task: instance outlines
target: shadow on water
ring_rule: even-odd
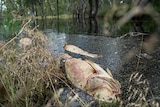
[[[122,38],[118,37],[115,38],[102,36],[94,36],[82,34],[70,34],[60,33],[58,34],[51,30],[45,30],[44,32],[50,37],[52,41],[53,42],[49,45],[52,52],[58,54],[66,52],[63,49],[64,44],[70,44],[75,45],[89,52],[94,53],[101,54],[103,57],[97,59],[93,59],[91,58],[73,54],[69,53],[73,56],[76,57],[80,57],[84,59],[89,59],[99,64],[104,68],[109,68],[112,72],[115,78],[117,79],[123,84],[128,82],[130,74],[136,71],[137,64],[138,62],[138,58],[140,58],[139,66],[138,67],[138,71],[142,72],[147,79],[148,79],[151,84],[150,85],[154,95],[159,98],[160,96],[160,90],[159,92],[160,86],[160,82],[158,82],[160,78],[160,54],[159,56],[160,50],[160,43],[151,54],[147,54],[150,57],[144,57],[139,54],[141,49],[141,41],[142,43],[141,37],[130,37],[130,36]],[[129,58],[130,52],[131,52],[135,53]],[[142,54],[146,54],[145,52],[142,52]]]

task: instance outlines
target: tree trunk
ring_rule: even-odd
[[[89,15],[90,18],[95,18],[97,14],[98,10],[98,0],[89,0],[89,8],[90,6]]]

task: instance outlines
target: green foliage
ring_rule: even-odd
[[[99,16],[97,17],[105,17],[103,16],[107,13],[105,12],[111,8],[110,5],[106,3],[107,4],[103,4],[103,6],[99,7],[99,10],[97,15]]]
[[[18,34],[19,29],[20,31],[21,25],[20,21],[15,19],[9,14],[5,16],[7,17],[4,19],[3,18],[2,25],[0,27],[0,35],[6,37],[4,38],[8,37],[7,38],[13,37],[17,32]]]
[[[34,5],[40,2],[41,1],[43,2],[43,0],[28,0],[24,0],[26,6],[33,5]]]

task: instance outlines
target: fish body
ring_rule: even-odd
[[[97,64],[89,60],[84,60],[76,58],[73,58],[68,56],[68,59],[66,59],[65,64],[65,68],[67,76],[68,79],[77,87],[85,91],[92,96],[99,100],[106,101],[106,102],[110,102],[116,100],[116,95],[120,94],[121,92],[120,87],[121,89],[121,87],[120,83],[116,80],[115,80],[111,74],[111,72],[109,73],[102,68]]]

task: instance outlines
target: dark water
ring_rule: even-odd
[[[115,78],[121,82],[122,86],[122,88],[126,88],[122,85],[129,81],[129,77],[132,73],[137,71],[143,74],[148,81],[149,81],[151,90],[152,90],[154,96],[160,101],[159,96],[160,98],[160,81],[159,83],[160,77],[160,44],[157,43],[157,45],[154,50],[150,53],[146,53],[141,47],[142,39],[140,36],[135,37],[129,36],[123,38],[117,37],[96,36],[91,35],[79,34],[75,34],[55,33],[51,30],[47,29],[49,30],[45,30],[45,33],[51,38],[52,42],[52,44],[50,44],[50,48],[52,52],[57,54],[66,52],[63,49],[64,44],[70,44],[75,45],[89,52],[94,53],[101,54],[103,57],[95,59],[69,53],[70,54],[74,57],[79,57],[85,59],[89,59],[99,64],[105,69],[105,68],[109,68],[111,71],[114,77]],[[137,67],[138,59],[139,59],[138,69]],[[133,55],[130,56],[131,52]],[[141,53],[139,52],[142,51]]]
[[[125,89],[127,84],[129,80],[129,76],[134,72],[139,72],[143,74],[145,78],[149,81],[151,90],[158,102],[160,102],[160,81],[159,83],[160,77],[160,45],[158,41],[156,45],[154,48],[151,53],[147,53],[142,47],[142,43],[143,43],[148,40],[143,41],[141,36],[130,36],[130,35],[123,38],[119,37],[122,35],[129,32],[129,31],[133,31],[133,27],[131,23],[129,23],[124,27],[123,27],[113,35],[109,37],[103,34],[103,19],[94,21],[96,20],[89,21],[88,19],[82,20],[74,20],[72,19],[68,20],[58,20],[60,21],[54,20],[49,20],[45,24],[40,26],[50,39],[53,43],[49,44],[50,49],[53,53],[57,55],[61,53],[65,53],[64,49],[63,48],[64,44],[70,44],[75,45],[89,52],[94,53],[101,54],[103,57],[95,59],[83,56],[72,54],[74,53],[68,53],[74,57],[76,57],[84,59],[89,59],[99,64],[105,69],[105,68],[109,68],[116,79],[119,80],[122,85],[122,89]],[[115,27],[110,26],[109,31],[113,31]],[[158,36],[157,41],[159,38]]]
[[[102,33],[102,26],[103,26],[101,21],[103,20],[101,20],[99,21],[95,19],[91,20],[87,19],[78,19],[80,20],[72,19],[65,19],[67,20],[62,19],[56,20],[58,19],[47,19],[49,20],[45,20],[43,23],[43,20],[37,20],[38,24],[40,25],[40,29],[52,29],[54,32],[59,33],[75,34],[88,34],[101,35]]]
[[[39,25],[39,29],[43,30],[48,29],[52,29],[53,32],[58,33],[75,34],[80,34],[93,35],[95,36],[100,35],[98,36],[107,35],[105,34],[104,33],[104,22],[103,18],[99,18],[93,19],[85,18],[83,19],[58,19],[60,20],[54,19],[49,19],[42,21],[44,20],[37,20],[37,24]],[[115,36],[118,36],[124,34],[124,32],[128,32],[134,29],[133,28],[131,21],[126,24],[125,23],[125,27],[122,27],[120,31],[119,29],[118,32],[114,32],[114,30],[115,26],[113,25],[117,22],[115,21],[114,21],[110,23],[111,25],[107,28],[105,29],[109,31],[109,32],[113,32],[115,33]]]

